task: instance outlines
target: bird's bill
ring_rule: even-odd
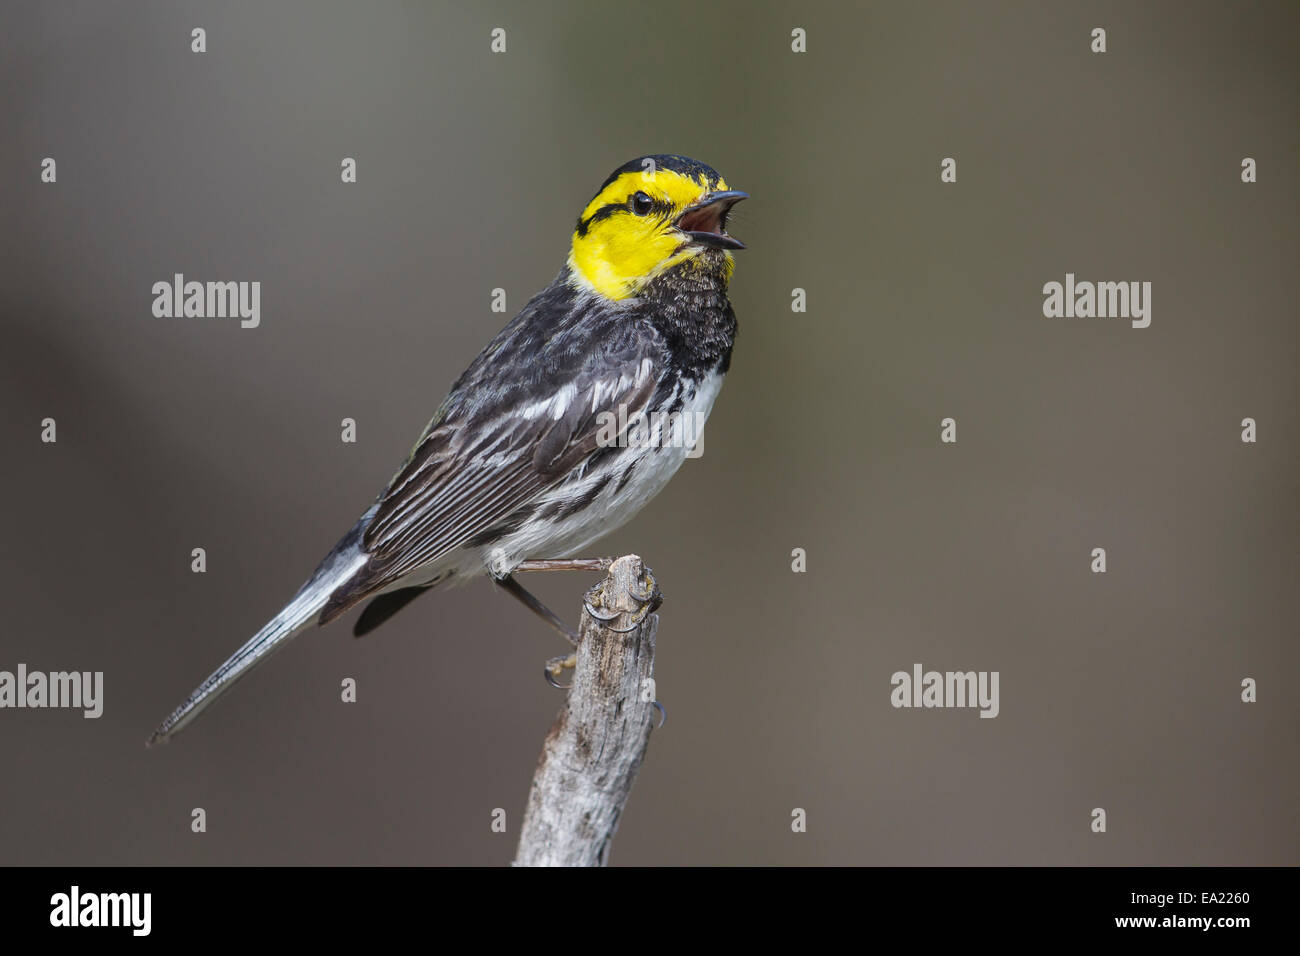
[[[728,249],[742,249],[747,248],[743,242],[727,234],[726,221],[731,207],[738,202],[748,198],[748,194],[742,191],[730,190],[709,193],[683,211],[675,223],[676,228],[688,235],[694,242],[717,248]]]

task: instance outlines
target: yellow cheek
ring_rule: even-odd
[[[653,231],[631,228],[601,230],[575,239],[570,262],[575,270],[601,294],[611,299],[622,300],[633,295],[642,281],[687,258],[690,252],[675,253],[682,240],[670,232]]]

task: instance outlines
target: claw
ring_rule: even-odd
[[[653,572],[648,568],[644,568],[646,587],[643,593],[629,589],[629,595],[647,607],[647,613],[658,609],[662,604],[663,597]]]
[[[556,689],[565,690],[570,688],[573,684],[560,684],[557,678],[564,669],[572,669],[576,667],[576,654],[571,654],[554,658],[547,661],[544,668],[544,678],[549,685]]]
[[[584,610],[593,618],[602,622],[606,622],[614,620],[619,616],[620,612],[614,611],[606,616],[595,608],[587,597],[584,597]]]
[[[614,611],[608,614],[602,613],[592,606],[589,600],[584,599],[584,610],[593,618],[599,621],[610,631],[614,633],[628,633],[634,630],[642,624],[646,617],[658,607],[658,603],[645,603],[631,618],[631,622],[628,626],[621,628],[610,626],[609,622],[616,620],[624,612]]]
[[[661,728],[666,722],[666,710],[660,702],[656,700],[652,705],[659,713],[661,718],[655,729]]]
[[[661,600],[657,584],[652,576],[647,573],[648,585],[644,593],[640,593],[629,588],[628,593],[634,599],[643,604],[648,603],[657,599]]]

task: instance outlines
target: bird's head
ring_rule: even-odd
[[[748,195],[731,189],[714,169],[683,156],[654,155],[634,159],[613,172],[580,215],[574,233],[568,263],[573,282],[615,301],[638,295],[653,280],[675,266],[690,262],[700,269],[717,271],[726,281],[734,265],[731,250],[744,248],[744,244],[726,233],[726,222],[731,207]]]

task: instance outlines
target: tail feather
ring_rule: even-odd
[[[290,604],[204,681],[154,732],[146,744],[152,746],[168,739],[184,727],[228,690],[257,664],[288,644],[290,639],[315,623],[320,608],[295,608],[296,602]]]
[[[203,682],[153,733],[146,745],[151,747],[170,738],[196,718],[257,665],[288,644],[291,639],[318,622],[322,611],[337,587],[350,579],[366,558],[355,545],[356,528],[329,555],[308,583],[304,585],[290,603]]]

